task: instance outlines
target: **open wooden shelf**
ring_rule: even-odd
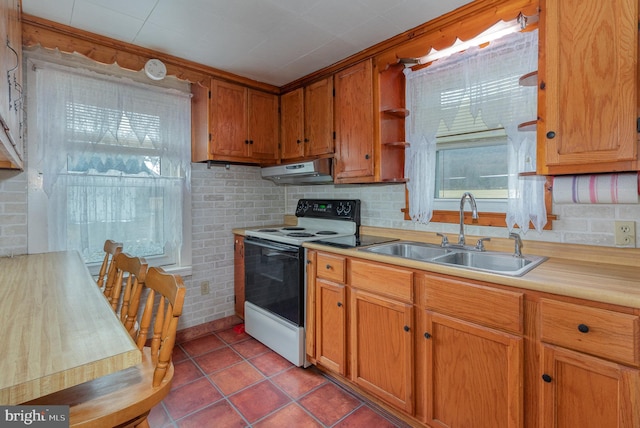
[[[520,77],[519,81],[519,85],[522,86],[537,86],[538,82],[538,71],[534,71],[526,74]]]
[[[535,131],[537,127],[537,120],[533,121],[530,121],[522,123],[518,125],[518,130],[521,131]]]
[[[386,146],[396,147],[400,147],[405,148],[410,147],[410,142],[398,141],[396,142],[391,142],[381,143]]]
[[[392,116],[400,118],[403,118],[407,117],[410,113],[408,109],[404,108],[391,108],[393,109],[388,109],[382,110],[382,113]]]

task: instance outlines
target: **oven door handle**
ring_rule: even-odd
[[[283,244],[272,244],[265,241],[260,241],[249,239],[245,239],[245,246],[248,244],[278,252],[279,254],[286,253],[296,254],[296,258],[299,251],[299,247]],[[264,254],[267,255],[279,255],[274,253]]]

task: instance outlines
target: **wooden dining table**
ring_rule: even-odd
[[[16,405],[141,363],[141,354],[129,334],[116,316],[94,281],[78,252],[52,252],[0,258],[0,344],[2,348],[0,360],[0,405]]]

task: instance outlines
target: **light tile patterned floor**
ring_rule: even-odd
[[[151,427],[213,427],[217,428],[238,427],[374,427],[379,428],[404,426],[375,409],[360,398],[335,384],[312,367],[305,369],[294,366],[286,360],[240,330],[232,328],[227,330],[211,334],[176,345],[173,358],[175,370],[171,394],[160,404],[152,410],[149,420]]]

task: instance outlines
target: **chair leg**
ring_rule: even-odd
[[[137,426],[136,424],[136,428],[150,428],[150,426],[148,422],[148,419],[145,417],[143,421],[141,421]]]

